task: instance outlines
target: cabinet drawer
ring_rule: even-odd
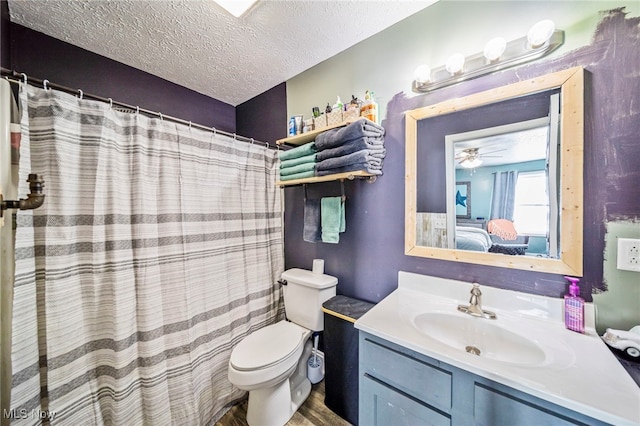
[[[447,413],[450,411],[452,402],[452,373],[380,344],[367,338],[362,340],[364,345],[361,355],[361,360],[363,372],[413,397]]]
[[[375,426],[386,426],[390,425],[399,426],[431,425],[436,426],[451,426],[451,420],[448,415],[440,413],[408,396],[403,394],[381,382],[369,376],[364,376],[361,389],[362,410],[360,416],[360,424]]]
[[[575,418],[566,417],[549,409],[518,398],[514,396],[486,387],[482,385],[476,384],[474,391],[474,414],[475,424],[482,426],[520,425],[525,426],[553,426],[586,425]]]

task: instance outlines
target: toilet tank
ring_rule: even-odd
[[[322,331],[324,328],[324,318],[322,310],[322,303],[336,295],[337,278],[326,274],[317,274],[307,270],[295,268],[283,272],[281,278],[287,283],[283,286],[285,310],[287,319],[299,325],[312,331]]]

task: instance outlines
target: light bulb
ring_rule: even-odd
[[[425,64],[418,66],[414,72],[414,78],[416,82],[416,83],[421,84],[427,83],[431,81],[431,70],[429,66]]]
[[[460,164],[462,167],[467,168],[475,168],[479,166],[483,163],[482,160],[477,157],[469,160],[463,160]]]
[[[506,47],[506,40],[501,37],[495,37],[487,42],[484,48],[484,55],[487,60],[491,61],[495,61],[499,59],[504,52]]]
[[[550,39],[553,34],[555,30],[555,23],[550,20],[542,20],[533,25],[529,31],[527,37],[529,43],[532,48],[537,48],[543,45]]]
[[[457,53],[452,55],[448,58],[446,62],[445,67],[448,72],[453,75],[462,72],[465,62],[465,58],[461,53]]]

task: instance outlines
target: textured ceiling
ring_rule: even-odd
[[[247,13],[237,20],[210,0],[9,0],[11,21],[160,77],[235,106],[260,94],[426,7],[436,1],[360,0],[261,0]]]

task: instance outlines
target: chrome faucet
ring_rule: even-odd
[[[487,310],[483,310],[481,300],[482,293],[477,283],[473,283],[473,286],[471,290],[471,295],[468,306],[463,305],[459,305],[457,309],[462,312],[473,316],[485,318],[490,319],[496,319],[497,317],[495,313]]]

